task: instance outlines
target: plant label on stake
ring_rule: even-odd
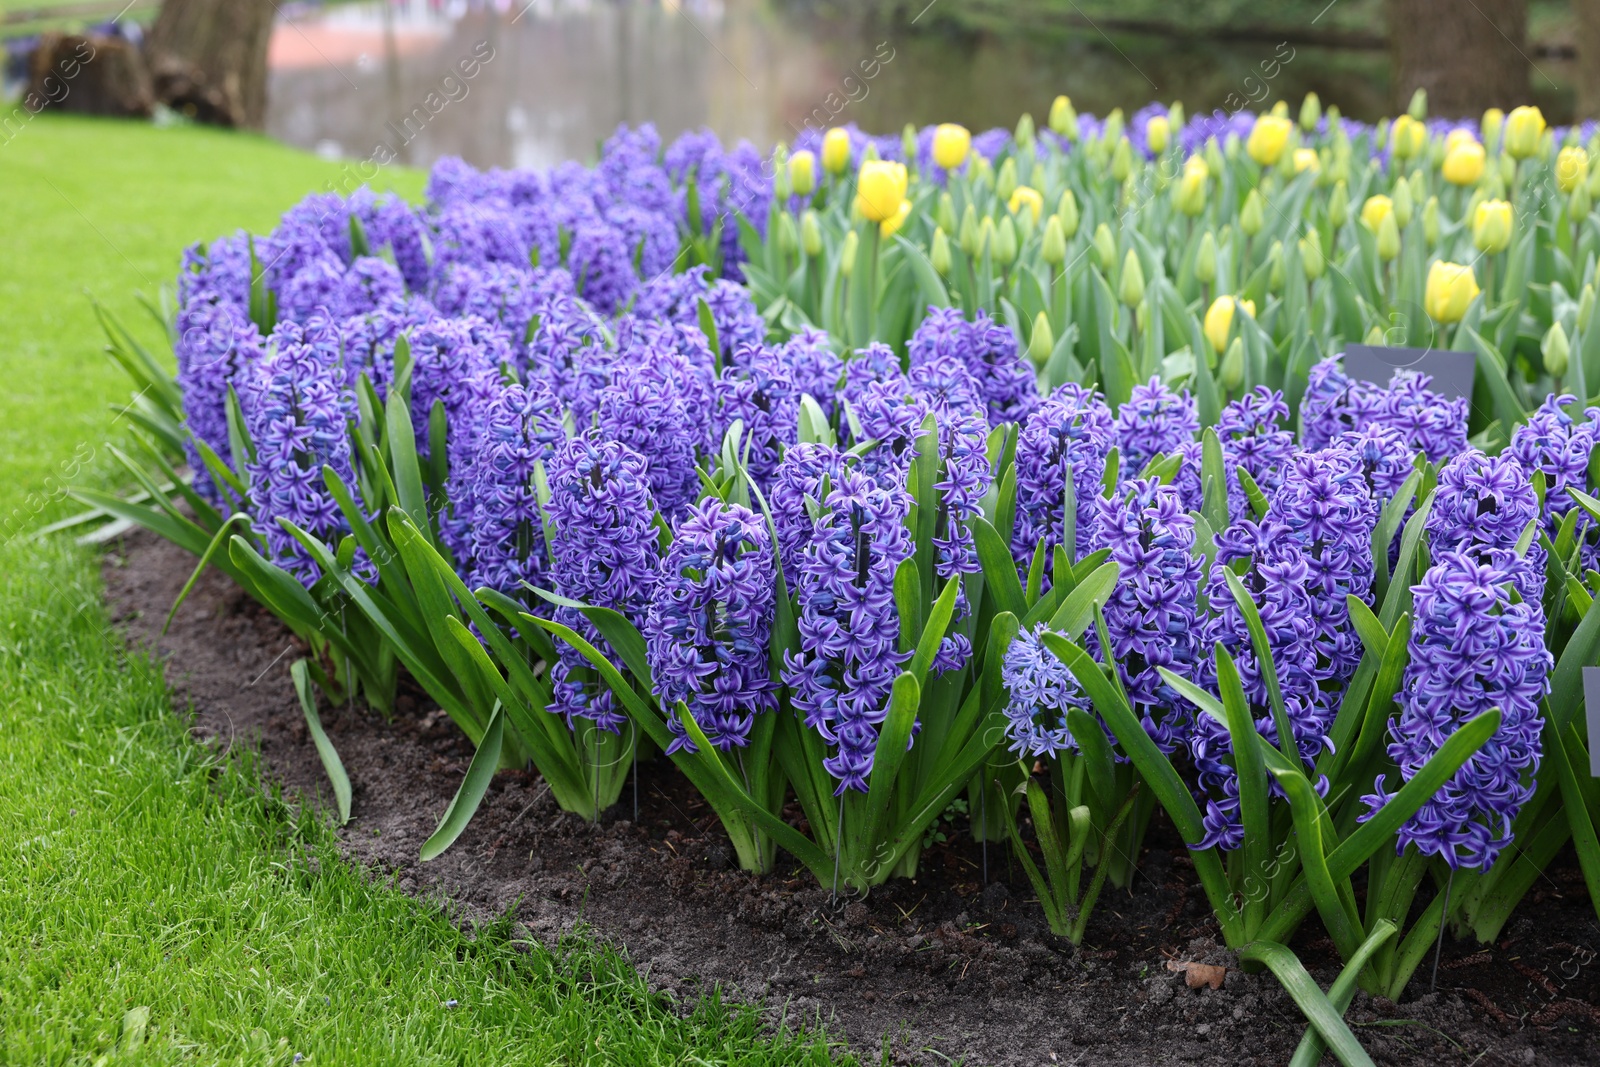
[[[1588,733],[1591,777],[1600,778],[1600,667],[1585,666],[1583,672],[1584,692]]]
[[[1407,348],[1350,344],[1343,351],[1344,371],[1350,379],[1370,382],[1380,387],[1387,387],[1396,371],[1409,370],[1429,375],[1433,380],[1430,388],[1448,399],[1463,397],[1471,401],[1477,356],[1473,353],[1430,348]]]

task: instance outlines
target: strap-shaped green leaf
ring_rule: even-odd
[[[1290,801],[1302,867],[1316,907],[1341,956],[1350,959],[1364,937],[1359,917],[1349,903],[1354,898],[1340,893],[1328,869],[1322,834],[1321,806],[1315,791],[1303,773],[1293,768],[1274,768],[1273,775]]]
[[[410,413],[408,397],[398,388],[391,388],[386,406],[386,431],[389,460],[393,472],[394,488],[399,505],[419,528],[425,530],[429,528],[429,519],[421,470],[416,449],[415,432]]]
[[[498,766],[503,740],[503,718],[498,704],[492,712],[486,729],[462,781],[436,829],[423,844],[419,858],[424,862],[432,860],[449,848],[465,829],[481,803]]]
[[[1079,756],[1083,763],[1090,790],[1102,815],[1108,815],[1115,800],[1115,763],[1113,753],[1101,724],[1081,708],[1069,707],[1066,714],[1068,728],[1079,749]]]
[[[160,632],[164,636],[182,603],[186,600],[199,578],[219,548],[229,536],[234,526],[247,522],[248,518],[241,512],[236,512],[223,521],[169,610]]]
[[[1348,594],[1346,599],[1350,620],[1362,642],[1367,654],[1381,660],[1387,652],[1390,635],[1365,602],[1353,594]]]
[[[1073,639],[1079,637],[1094,619],[1096,609],[1103,608],[1115,589],[1120,572],[1119,564],[1108,560],[1081,580],[1062,603],[1050,621],[1049,628]]]
[[[304,658],[295,660],[290,669],[291,677],[303,711],[309,732],[335,796],[340,826],[346,824],[350,818],[352,791],[350,781],[335,748],[325,734],[316,705],[316,699]]]
[[[1274,726],[1278,734],[1279,748],[1291,763],[1298,766],[1301,762],[1292,727],[1285,706],[1269,639],[1257,608],[1240,578],[1229,569],[1223,568],[1222,573],[1246,623],[1259,670],[1268,692]],[[1227,653],[1220,643],[1217,648],[1219,657]],[[1232,727],[1230,712],[1230,732]]]
[[[921,699],[921,690],[916,678],[909,672],[903,672],[894,680],[886,718],[881,727],[868,783],[865,826],[850,853],[863,856],[876,845],[883,835],[885,821],[895,784],[911,743],[912,733]],[[845,833],[854,838],[858,831],[847,824]]]
[[[935,603],[919,638],[915,653],[905,668],[919,688],[925,683],[928,672],[948,630],[950,622],[953,617],[961,578],[957,576],[948,580],[939,598]]]
[[[1009,547],[992,524],[979,515],[970,521],[983,573],[999,611],[1009,612],[1020,619],[1027,615],[1027,607],[1016,565]]]
[[[1398,931],[1396,925],[1388,919],[1379,919],[1371,933],[1353,954],[1347,957],[1345,965],[1326,995],[1333,1010],[1343,1015],[1357,991],[1359,975],[1376,951]],[[1307,1029],[1288,1067],[1317,1067],[1327,1047],[1319,1031],[1314,1026]]]
[[[1256,940],[1239,951],[1241,960],[1260,962],[1269,967],[1310,1023],[1315,1028],[1337,1060],[1346,1067],[1373,1067],[1372,1061],[1356,1039],[1346,1023],[1291,950],[1276,941]]]

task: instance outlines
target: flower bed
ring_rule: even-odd
[[[1398,999],[1447,922],[1488,941],[1569,838],[1593,887],[1600,887],[1597,804],[1577,714],[1580,668],[1597,659],[1593,410],[1564,394],[1600,371],[1588,157],[1526,109],[1483,122],[1484,141],[1405,117],[1371,131],[1325,117],[1309,100],[1298,126],[1274,113],[1241,127],[1159,111],[1093,123],[1057,102],[1050,131],[968,137],[950,126],[881,144],[841,130],[765,169],[760,155],[689,134],[664,150],[650,130],[618,130],[595,170],[478,173],[452,161],[435,168],[424,209],[371,195],[308,198],[261,240],[242,235],[191,250],[179,278],[174,381],[111,320],[112,349],[140,381],[142,502],[81,494],[105,512],[140,522],[220,568],[307,643],[293,678],[343,815],[349,817],[349,778],[319,722],[315,689],[389,713],[403,670],[458,726],[476,752],[421,858],[436,857],[462,834],[498,768],[534,767],[562,810],[597,821],[648,758],[668,758],[719,819],[741,868],[767,874],[783,852],[834,895],[911,877],[955,805],[972,840],[1011,850],[1056,933],[1080,941],[1107,884],[1126,888],[1157,809],[1180,835],[1227,945],[1275,972],[1313,1022],[1300,1054],[1363,1055],[1339,1016],[1354,987]],[[1347,340],[1379,341],[1408,307],[1401,336],[1476,351],[1475,397],[1447,398],[1411,372],[1377,384],[1349,379],[1336,356]],[[1314,911],[1348,970],[1325,995],[1282,945]]]

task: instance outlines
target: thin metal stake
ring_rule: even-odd
[[[845,799],[844,793],[841,791],[839,799],[839,812],[836,826],[835,857],[832,891],[832,903],[837,904],[837,896],[840,861],[843,839],[843,822]]]
[[[633,802],[633,823],[637,826],[639,815],[638,792],[638,766],[637,737],[638,727],[636,721],[633,725],[632,752],[632,780]]]
[[[989,828],[987,824],[986,813],[987,783],[980,782],[980,824],[983,830],[982,851],[982,884],[986,886],[988,881],[988,864],[987,860],[988,832]]]
[[[1448,920],[1450,896],[1453,885],[1453,879],[1455,871],[1452,866],[1444,894],[1444,902],[1441,916],[1439,933],[1437,940],[1430,984],[1430,993],[1436,991],[1440,956],[1445,927]]]

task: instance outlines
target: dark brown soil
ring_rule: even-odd
[[[472,751],[447,718],[420,698],[405,698],[393,723],[358,711],[326,709],[322,718],[354,784],[353,818],[340,834],[348,858],[406,891],[456,901],[464,920],[485,919],[513,908],[535,937],[549,941],[581,922],[628,954],[656,989],[689,1002],[715,983],[727,997],[757,1003],[772,1020],[815,1019],[874,1062],[887,1042],[893,1062],[1015,1064],[1284,1064],[1305,1028],[1297,1009],[1270,975],[1246,974],[1225,949],[1178,841],[1158,819],[1130,891],[1108,890],[1080,950],[1050,935],[1025,880],[997,846],[987,856],[962,833],[926,854],[919,879],[886,886],[864,899],[834,901],[800,868],[759,879],[737,871],[714,819],[664,760],[640,769],[640,821],[633,822],[630,792],[598,829],[559,812],[533,773],[502,772],[467,831],[444,857],[423,865],[416,856],[457,787]],[[1600,1059],[1600,929],[1572,858],[1558,859],[1496,944],[1446,943],[1437,995],[1417,981],[1400,1005],[1359,995],[1348,1016],[1378,1064],[1593,1064]],[[157,631],[195,561],[152,536],[138,533],[111,549],[103,566],[112,610],[132,642],[163,656],[179,708],[191,705],[198,737],[258,746],[268,768],[289,790],[326,799],[328,791],[287,674],[299,650],[281,626],[214,571],[204,576],[164,637]],[[1324,988],[1338,971],[1331,945],[1312,922],[1294,947]],[[1168,964],[1215,963],[1228,968],[1222,988],[1192,990]]]

